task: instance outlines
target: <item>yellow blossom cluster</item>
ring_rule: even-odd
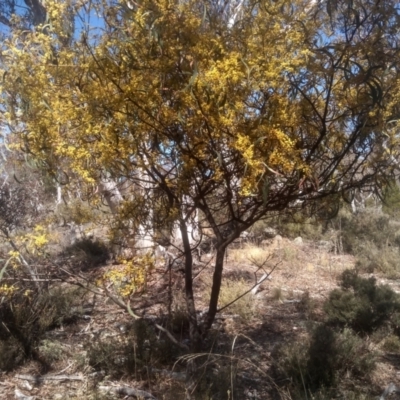
[[[108,283],[112,283],[116,292],[123,297],[128,297],[138,292],[142,291],[145,287],[147,275],[154,267],[155,260],[151,254],[146,254],[141,256],[137,256],[131,259],[120,259],[119,261],[120,265],[107,271],[99,282],[99,284],[104,285]]]
[[[14,240],[18,248],[23,248],[27,250],[30,254],[35,255],[42,255],[45,253],[46,247],[49,241],[49,236],[47,230],[44,226],[40,225],[36,225],[31,232],[27,232],[26,234],[14,237]],[[10,257],[19,260],[20,252],[14,250],[9,252]]]

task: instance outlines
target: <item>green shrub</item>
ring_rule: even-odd
[[[400,339],[398,336],[394,335],[389,335],[385,340],[382,347],[383,349],[384,350],[389,352],[398,353],[400,352]]]
[[[230,313],[237,314],[243,322],[248,322],[253,316],[255,312],[255,300],[251,293],[248,293],[242,297],[241,296],[248,291],[251,286],[244,280],[240,279],[241,280],[225,280],[222,285],[219,299],[219,303],[221,308],[230,303],[234,302],[225,310]]]
[[[93,205],[83,201],[76,199],[71,201],[67,204],[62,204],[56,209],[55,214],[55,218],[62,221],[64,224],[67,223],[83,224],[95,221],[99,217],[100,213],[97,209],[93,208]]]
[[[66,353],[61,343],[56,341],[52,341],[47,339],[41,341],[39,345],[38,350],[41,356],[46,362],[46,363],[51,364],[60,360],[65,356],[66,356]]]
[[[383,206],[382,208],[385,213],[395,218],[400,217],[400,189],[396,182],[391,182],[387,186],[383,192]]]
[[[194,399],[199,400],[220,400],[231,399],[232,386],[236,387],[236,367],[237,362],[231,364],[220,362],[220,360],[215,360],[212,362],[207,363],[197,371],[196,376],[194,380],[196,385],[194,393]],[[239,397],[239,392],[235,392],[238,399]]]
[[[42,359],[36,350],[41,339],[44,333],[49,330],[66,323],[72,323],[78,318],[80,313],[78,308],[74,306],[82,293],[80,289],[60,287],[49,290],[44,290],[40,292],[31,291],[30,293],[20,290],[0,305],[0,350],[2,354],[0,358],[6,359],[14,357],[22,362],[25,357],[38,357]],[[19,353],[18,358],[14,353],[18,351]]]
[[[15,338],[11,337],[4,340],[0,340],[0,371],[10,371],[12,370],[21,364],[26,356],[24,348],[21,342]]]
[[[309,291],[305,291],[301,296],[298,303],[296,303],[296,307],[297,311],[303,313],[306,318],[307,319],[308,319],[312,318],[317,307],[317,302],[310,295]]]
[[[397,229],[391,226],[389,216],[376,209],[372,208],[370,209],[366,209],[355,214],[352,213],[346,209],[343,209],[340,214],[340,226],[344,251],[357,255],[365,243],[372,243],[379,249],[385,247],[394,240]]]
[[[373,273],[375,271],[379,271],[389,277],[396,278],[399,276],[400,271],[399,267],[400,263],[400,252],[398,247],[387,246],[379,248],[372,242],[368,241],[358,247],[358,252],[356,255],[356,262],[355,266],[357,270],[369,273]]]
[[[320,325],[313,332],[311,337],[308,341],[304,340],[283,346],[278,352],[275,361],[275,367],[280,377],[290,382],[289,389],[298,398],[306,398],[310,394],[319,394],[314,398],[321,398],[322,393],[328,395],[334,393],[337,386],[342,383],[343,377],[352,380],[359,378],[366,379],[375,368],[374,356],[369,352],[365,343],[349,329],[345,329],[341,332],[337,332],[327,325]]]
[[[284,216],[279,219],[276,225],[278,230],[281,235],[293,239],[296,237],[300,236],[305,239],[314,240],[318,240],[322,238],[323,232],[324,224],[319,221],[314,217],[310,217],[303,213],[298,212],[300,213],[288,214]]]
[[[324,309],[328,317],[329,323],[343,327],[347,325],[359,333],[369,333],[382,326],[391,322],[392,317],[400,310],[400,298],[392,289],[385,285],[377,286],[374,278],[367,279],[359,277],[356,271],[346,270],[341,276],[340,289],[336,289],[331,292],[328,299],[324,305]]]
[[[152,326],[144,320],[137,320],[132,323],[124,334],[117,338],[113,337],[106,337],[89,343],[87,347],[87,356],[89,365],[98,370],[104,370],[106,374],[114,378],[119,378],[124,375],[141,374],[148,374],[146,367],[174,363],[182,351],[167,338],[157,336]]]
[[[68,247],[64,250],[64,254],[70,257],[73,256],[74,258],[74,264],[78,265],[82,268],[89,268],[98,266],[103,264],[109,259],[110,255],[108,247],[104,243],[99,240],[93,240],[88,238],[84,238],[79,240],[75,243]]]
[[[89,344],[87,351],[88,364],[96,370],[98,371],[102,370],[109,376],[113,378],[119,378],[125,374],[131,375],[136,372],[136,367],[141,368],[144,364],[136,364],[137,360],[135,357],[135,350],[132,342],[117,340],[109,337],[101,340],[97,340]]]
[[[371,272],[378,271],[382,272],[388,275],[395,276],[400,272],[399,268],[400,262],[400,246],[399,224],[394,223],[393,218],[379,210],[375,208],[368,208],[356,214],[351,213],[348,209],[343,208],[333,224],[335,228],[339,230],[343,251],[355,255],[357,260],[356,267],[361,271]]]

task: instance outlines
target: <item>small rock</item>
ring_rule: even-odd
[[[271,239],[277,236],[277,232],[276,229],[269,227],[268,227],[264,229],[264,236],[267,238],[271,238]]]
[[[321,240],[317,242],[317,247],[324,250],[329,251],[331,251],[333,247],[333,243],[330,241]]]
[[[302,237],[296,237],[293,241],[293,243],[297,245],[301,245],[303,244],[303,240]]]
[[[30,391],[34,388],[33,387],[28,381],[23,381],[19,383],[19,387],[22,389],[24,389]]]
[[[33,400],[37,397],[33,396],[28,396],[23,393],[17,389],[15,389],[15,399],[20,400]]]
[[[283,239],[281,235],[276,235],[274,238],[274,242],[279,243],[281,243]]]

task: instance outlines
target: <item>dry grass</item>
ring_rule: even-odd
[[[218,308],[220,309],[230,304],[229,306],[223,309],[222,314],[230,314],[238,317],[243,324],[249,322],[256,312],[257,306],[257,299],[250,293],[248,293],[242,297],[242,295],[251,289],[252,285],[251,283],[242,278],[235,279],[229,278],[223,279],[220,294]],[[211,276],[205,276],[203,279],[203,292],[201,296],[204,299],[209,299],[211,292],[211,288],[212,280]]]
[[[256,311],[256,304],[254,296],[250,293],[248,293],[242,297],[241,296],[249,290],[250,286],[244,279],[241,279],[237,281],[231,280],[225,280],[221,288],[220,297],[220,308],[221,308],[231,303],[233,303],[225,310],[231,313],[236,314],[239,316],[242,322],[249,322],[254,315]]]
[[[289,386],[276,387],[271,368],[275,349],[284,342],[301,343],[310,339],[310,328],[322,320],[322,305],[331,290],[337,287],[336,277],[344,270],[354,265],[354,257],[325,252],[309,241],[298,246],[286,238],[262,244],[261,248],[251,244],[243,245],[242,249],[230,249],[223,277],[219,307],[230,303],[252,287],[255,280],[278,264],[268,281],[263,284],[257,296],[246,295],[221,312],[228,317],[217,324],[210,337],[213,349],[204,353],[208,361],[197,377],[199,393],[195,400],[228,399],[228,389],[234,393],[233,399],[301,399],[304,395],[304,389],[300,388],[298,395],[289,392]],[[65,399],[102,400],[112,398],[96,389],[105,380],[109,380],[114,376],[112,384],[133,387],[148,391],[161,400],[184,399],[184,384],[158,373],[150,374],[150,368],[183,373],[186,365],[179,361],[179,351],[171,351],[171,342],[158,332],[146,327],[142,331],[132,325],[133,321],[113,304],[98,298],[91,320],[78,319],[75,325],[56,328],[53,334],[40,343],[40,350],[52,365],[55,373],[65,370],[65,374],[80,374],[87,378],[82,382],[64,382],[58,385],[47,383],[37,387],[27,394],[51,400],[57,397]],[[187,339],[188,333],[182,274],[173,275],[172,305],[158,303],[146,309],[146,317],[157,318],[180,341]],[[211,288],[212,268],[201,273],[195,281],[197,291],[196,304],[198,311],[206,311]],[[165,281],[165,272],[155,270],[150,277],[148,292],[142,297],[150,299],[154,295],[168,297],[161,283]],[[386,373],[374,378],[375,398],[381,387],[396,379],[399,368],[385,363],[378,368]],[[395,339],[383,337],[378,348],[388,352],[396,347]],[[99,359],[104,364],[109,376],[94,379],[88,376],[97,371]],[[37,366],[32,363],[19,368],[18,373],[37,374]],[[347,399],[366,399],[373,398],[361,392],[346,392]],[[134,357],[129,365],[119,364],[127,350],[127,343]],[[14,387],[3,394],[0,384],[0,398],[12,398]],[[129,326],[124,332],[115,327],[122,322]],[[323,400],[331,397],[323,397],[322,391],[313,398]],[[19,383],[9,373],[6,381]],[[99,348],[89,348],[90,343],[103,345]],[[151,353],[147,355],[147,340],[150,344]],[[120,374],[112,373],[116,367]],[[101,274],[103,266],[96,273]],[[116,346],[107,347],[110,343]]]
[[[246,265],[258,265],[262,264],[271,257],[273,251],[269,248],[259,247],[255,245],[246,243],[242,248],[229,250],[229,261],[234,263]]]
[[[389,335],[384,341],[383,346],[382,344],[382,349],[388,352],[397,353],[399,353],[400,351],[400,338],[396,335]]]

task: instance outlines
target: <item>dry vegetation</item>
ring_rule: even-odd
[[[0,206],[0,398],[27,400],[41,399],[262,400],[388,399],[400,394],[400,263],[399,116],[398,97],[400,83],[399,12],[397,1],[254,1],[75,1],[4,0],[0,2],[0,23],[2,27],[0,122],[2,129]]]
[[[383,262],[372,270],[369,264],[363,269],[362,257],[369,257],[367,252],[354,251],[354,255],[335,252],[334,242],[327,246],[327,235],[332,236],[332,229],[318,240],[295,240],[277,236],[258,245],[251,242],[238,243],[229,250],[219,304],[221,309],[203,351],[192,355],[170,340],[157,324],[168,330],[178,342],[185,344],[188,337],[188,323],[183,293],[184,277],[177,267],[168,272],[161,263],[148,273],[146,290],[131,303],[132,310],[141,317],[136,319],[109,298],[92,292],[81,282],[97,280],[110,268],[106,245],[99,240],[83,238],[73,245],[68,245],[63,229],[56,229],[58,241],[64,243],[53,256],[74,278],[64,276],[64,283],[54,282],[39,293],[28,295],[22,291],[8,302],[3,298],[1,305],[3,327],[0,331],[0,393],[2,398],[13,398],[21,393],[36,399],[97,399],[146,398],[146,393],[157,399],[185,399],[186,383],[187,361],[196,359],[198,368],[190,390],[194,399],[204,400],[219,399],[375,399],[391,382],[399,386],[400,361],[397,355],[400,348],[400,301],[396,293],[400,290],[398,282],[390,279],[398,273],[394,264],[388,269]],[[355,217],[350,230],[339,232],[345,248],[352,242],[361,243],[361,238],[350,235],[352,231],[363,232],[364,247],[384,255],[399,250],[395,244],[388,250],[389,238],[397,236],[385,215],[369,213]],[[203,256],[203,263],[197,266],[195,284],[202,294],[196,299],[199,314],[208,307],[202,300],[209,298],[212,254]],[[385,240],[365,231],[375,217],[383,223],[378,228],[381,235],[388,235]],[[254,294],[250,291],[265,273],[270,274]],[[128,397],[131,389],[144,391]],[[342,213],[338,217],[343,219],[352,217]],[[368,240],[374,241],[374,248],[368,245]],[[373,271],[378,281],[370,279]]]

